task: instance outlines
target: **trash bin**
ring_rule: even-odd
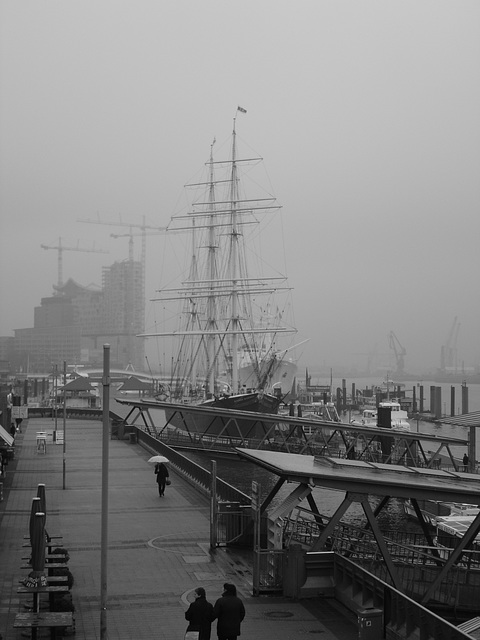
[[[306,575],[305,566],[305,553],[303,547],[297,543],[291,543],[283,556],[283,564],[282,568],[283,580],[283,595],[287,597],[299,598],[300,586],[305,582]]]
[[[359,634],[358,636],[359,640],[380,640],[384,637],[383,632],[383,612],[381,609],[373,608],[367,608],[358,612],[358,622]]]
[[[129,440],[130,444],[136,444],[137,442],[137,433],[135,432],[130,432],[129,436]]]

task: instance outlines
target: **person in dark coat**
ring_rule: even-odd
[[[185,617],[189,624],[186,631],[199,631],[199,640],[210,640],[211,632],[211,626],[213,619],[213,607],[211,603],[206,600],[206,593],[204,587],[199,587],[195,589],[195,601],[191,603],[188,609],[185,613]]]
[[[214,606],[213,614],[215,619],[217,619],[217,634],[219,640],[235,640],[240,634],[240,627],[245,615],[245,608],[243,603],[237,595],[236,588],[234,584],[225,583],[222,597],[217,600]]]
[[[166,479],[170,476],[168,470],[164,463],[157,463],[155,466],[156,481],[158,485],[159,497],[165,496],[164,495],[166,483]]]

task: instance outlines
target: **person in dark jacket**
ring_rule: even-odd
[[[215,619],[217,619],[217,634],[219,640],[235,640],[240,634],[240,627],[245,615],[245,608],[243,603],[237,595],[236,588],[234,584],[225,583],[222,597],[217,600],[214,606],[213,614]]]
[[[158,484],[159,497],[165,496],[164,495],[166,483],[166,480],[169,475],[168,469],[164,463],[157,463],[155,467],[156,481]]]
[[[211,624],[213,620],[213,607],[211,603],[206,600],[206,593],[204,587],[199,587],[195,589],[195,601],[190,604],[189,608],[185,613],[185,617],[189,622],[189,624],[186,631],[199,631],[199,640],[210,640],[211,632]]]

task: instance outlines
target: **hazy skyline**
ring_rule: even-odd
[[[4,0],[0,6],[0,204],[1,208],[0,285],[1,296],[0,335],[13,335],[13,329],[33,326],[33,310],[57,283],[57,251],[41,249],[41,244],[102,249],[109,255],[63,251],[63,276],[84,285],[101,283],[101,267],[128,257],[128,238],[111,239],[110,233],[128,233],[128,228],[82,224],[78,220],[95,219],[147,225],[166,226],[183,196],[183,186],[203,167],[215,136],[219,146],[229,138],[237,104],[248,110],[238,123],[238,137],[264,158],[272,188],[282,208],[288,276],[293,293],[298,340],[310,339],[299,362],[302,367],[367,366],[368,354],[377,351],[377,364],[394,363],[387,336],[392,330],[406,349],[405,370],[415,372],[435,368],[455,316],[459,321],[458,360],[466,366],[480,365],[480,304],[477,284],[480,192],[480,4],[476,1],[309,0],[295,3],[273,1],[129,2],[121,0],[72,2]],[[177,265],[165,260],[165,236],[147,236],[147,300],[176,273]],[[140,238],[135,238],[135,259],[140,259]],[[147,304],[147,324],[153,317]]]

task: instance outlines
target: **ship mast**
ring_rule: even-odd
[[[238,393],[238,334],[239,324],[238,311],[239,307],[238,300],[239,295],[238,290],[238,275],[239,232],[237,226],[238,183],[236,157],[236,117],[234,119],[232,138],[231,191],[231,212],[230,216],[231,220],[230,243],[230,259],[232,294],[231,301],[231,317],[232,331],[231,348],[232,366],[231,376],[233,393]]]
[[[186,187],[201,190],[203,194],[193,200],[190,211],[174,215],[168,227],[169,231],[189,231],[193,234],[192,243],[191,268],[187,279],[177,288],[161,290],[158,300],[163,302],[178,300],[184,302],[184,316],[187,320],[181,329],[166,332],[144,333],[141,337],[174,337],[181,340],[177,363],[185,365],[185,373],[178,379],[195,381],[197,374],[205,386],[206,400],[212,397],[221,378],[227,377],[230,393],[237,394],[242,383],[239,369],[246,354],[253,360],[259,361],[257,339],[264,341],[267,334],[295,333],[294,329],[282,326],[257,326],[252,301],[288,289],[285,276],[249,277],[244,246],[244,232],[246,228],[259,225],[259,215],[280,209],[273,196],[262,197],[258,192],[247,198],[241,192],[241,167],[261,163],[263,158],[238,156],[236,132],[236,120],[234,116],[230,156],[228,159],[213,161],[215,139],[211,145],[207,173],[204,181],[189,183]],[[195,346],[188,354],[185,347],[187,340],[192,340]],[[257,361],[258,378],[265,379],[264,373]],[[258,390],[263,388],[262,380],[256,380]]]
[[[215,382],[216,374],[215,359],[216,337],[214,331],[216,327],[216,311],[215,288],[216,266],[216,249],[217,247],[215,229],[215,189],[214,176],[213,147],[215,143],[215,138],[211,145],[210,160],[210,167],[209,174],[210,178],[209,195],[209,207],[212,213],[209,219],[208,232],[208,257],[207,264],[209,283],[209,287],[207,297],[207,324],[206,328],[207,336],[207,347],[206,351],[207,363],[207,373],[206,388],[207,398],[215,392]]]

